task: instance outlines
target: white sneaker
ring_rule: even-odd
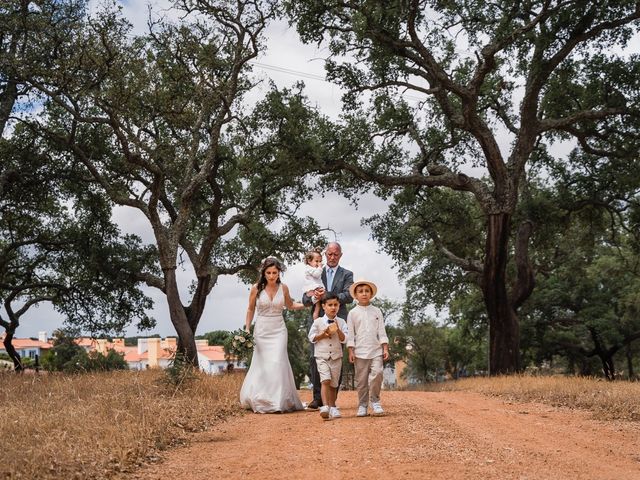
[[[324,405],[319,408],[320,414],[320,416],[324,419],[329,419],[330,415],[330,409],[328,406],[324,406]]]
[[[333,418],[341,418],[341,414],[338,408],[339,407],[330,407],[330,417]]]
[[[381,403],[375,402],[377,403],[372,403],[372,408],[374,417],[375,416],[383,416],[385,413],[383,409],[380,404]]]
[[[358,406],[357,417],[363,417],[367,416],[367,406],[363,405]]]

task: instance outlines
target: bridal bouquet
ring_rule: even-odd
[[[229,354],[235,357],[239,360],[248,360],[254,348],[254,340],[252,334],[242,329],[232,332],[231,341],[229,347]]]

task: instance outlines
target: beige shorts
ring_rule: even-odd
[[[341,371],[342,363],[342,358],[332,359],[326,359],[316,358],[317,369],[320,377],[321,383],[330,379],[332,388],[337,388],[339,384],[339,379]]]

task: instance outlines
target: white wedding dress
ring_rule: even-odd
[[[255,345],[250,366],[243,383],[240,393],[240,401],[242,406],[257,413],[265,413],[286,412],[304,409],[298,396],[291,367],[288,359],[287,350],[288,333],[283,317],[284,297],[280,284],[272,301],[264,290],[259,294],[256,303],[257,314],[255,321],[254,333]]]

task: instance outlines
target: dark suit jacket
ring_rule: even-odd
[[[337,295],[340,303],[340,308],[337,315],[339,317],[346,321],[347,317],[347,311],[346,304],[352,303],[353,299],[348,291],[353,282],[353,272],[343,268],[338,265],[334,274],[331,292]],[[313,305],[312,299],[304,292],[302,299],[302,304],[309,306]],[[326,281],[326,268],[323,270],[321,278],[326,290],[327,279]],[[311,310],[310,320],[313,322],[312,314],[314,310]],[[324,312],[321,308],[320,315],[324,315]]]

